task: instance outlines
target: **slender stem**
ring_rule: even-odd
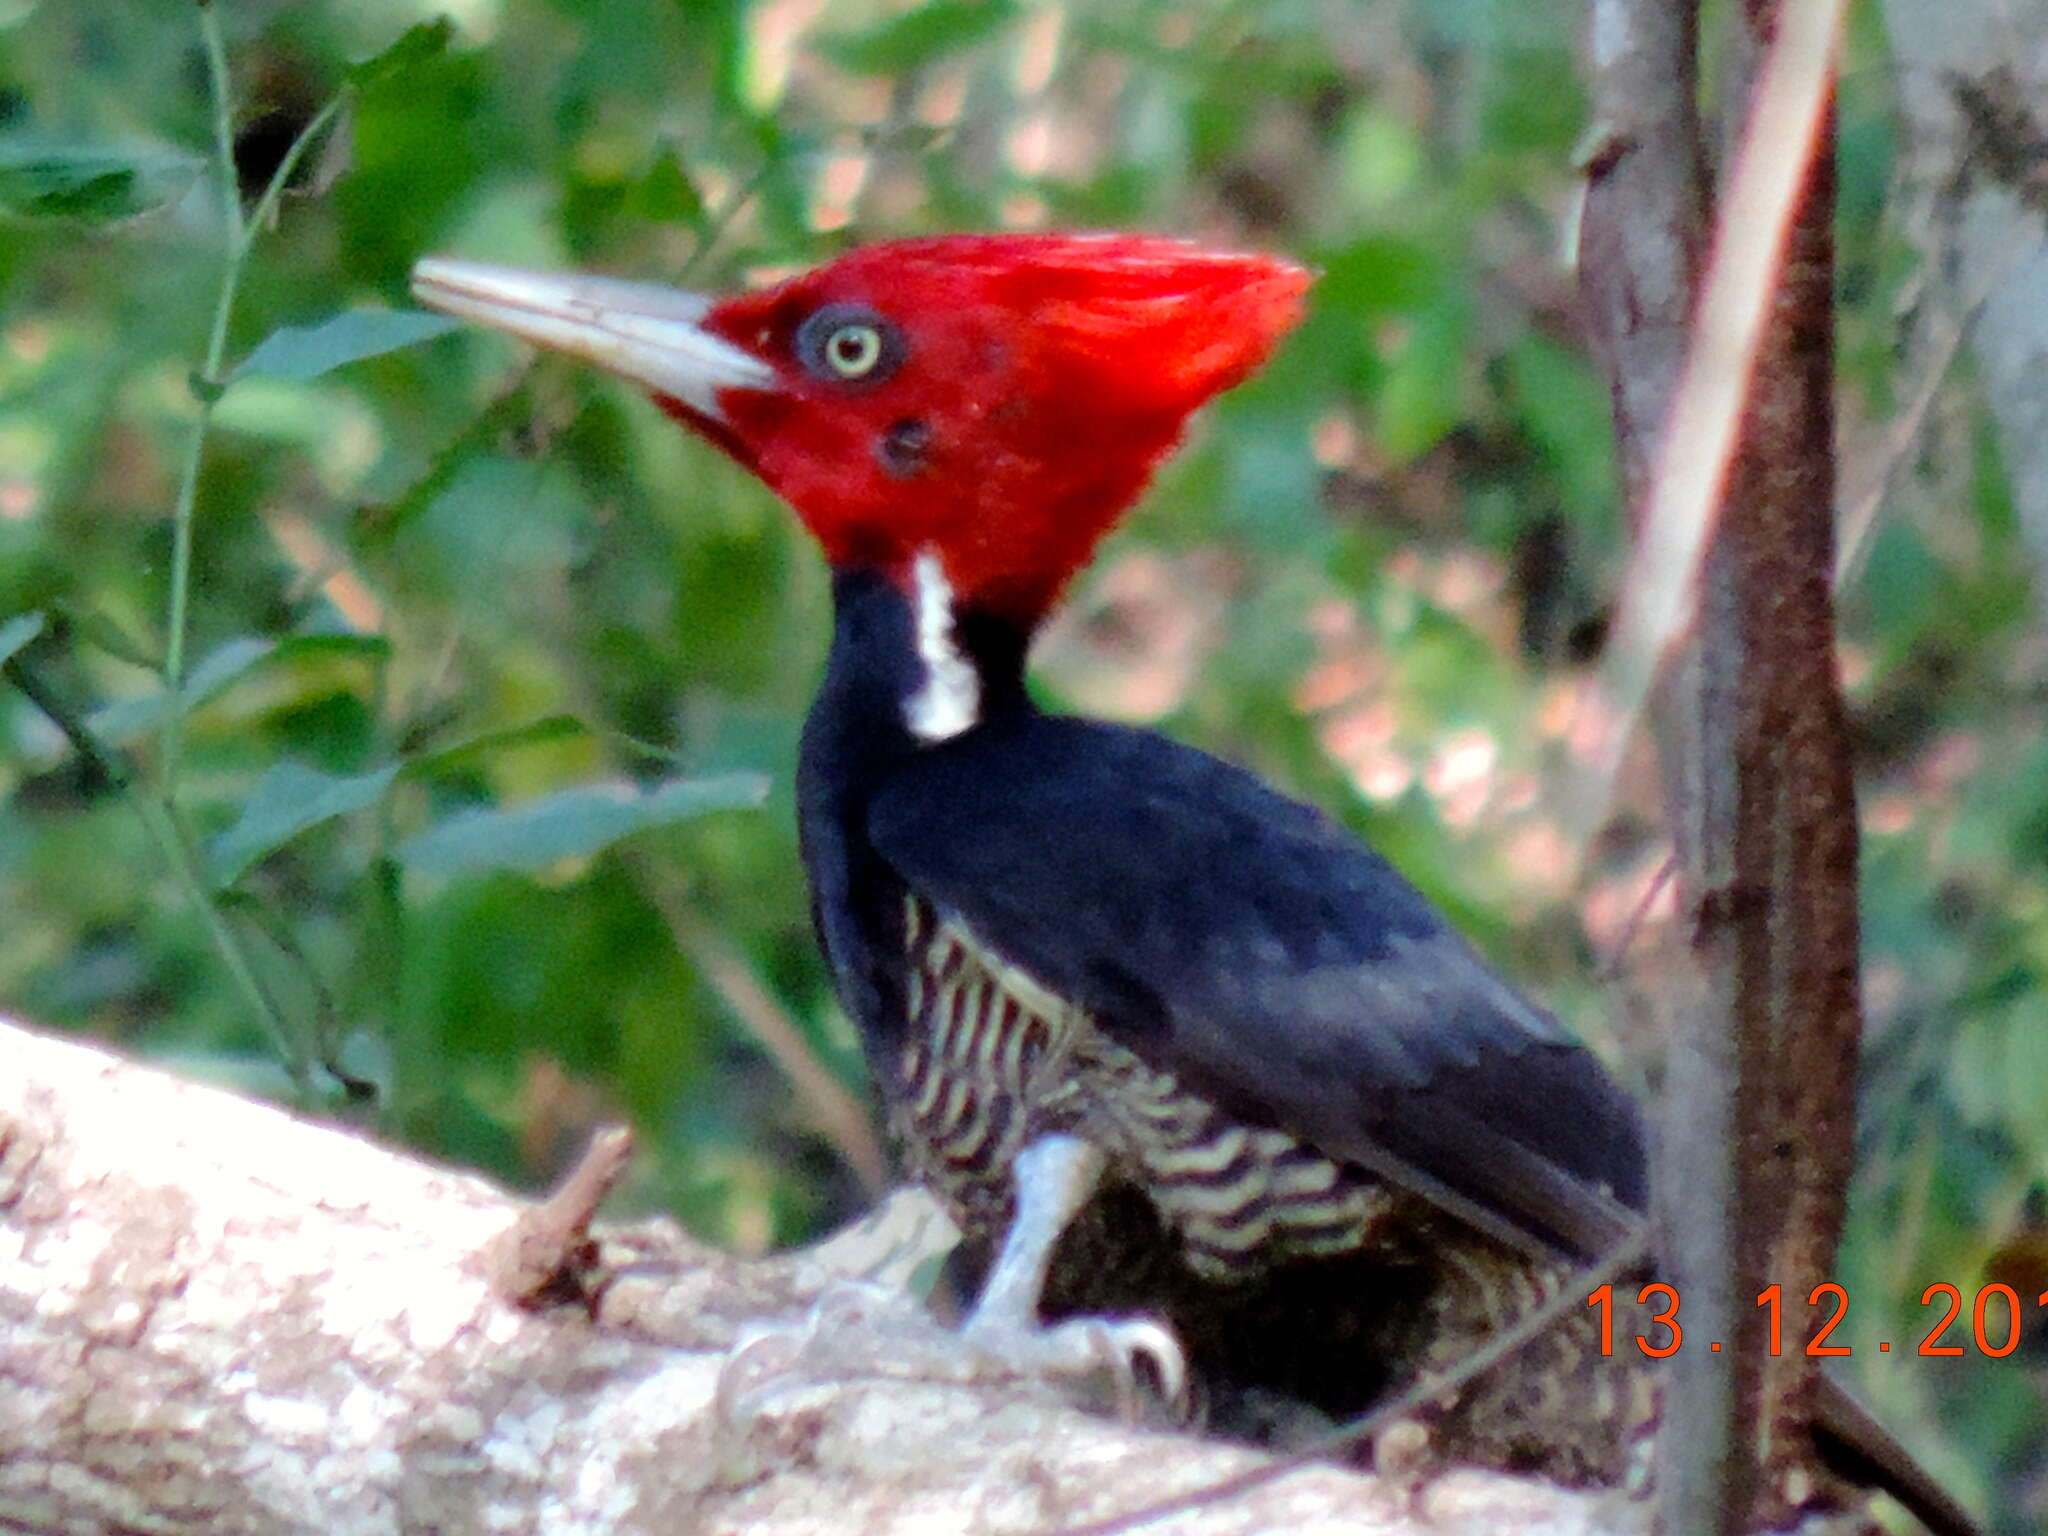
[[[745,182],[731,193],[726,202],[706,223],[692,252],[675,278],[679,282],[686,281],[703,266],[717,243],[765,183],[772,170],[772,162],[765,162]]]
[[[372,952],[379,958],[352,990],[352,1000],[359,1000],[370,987],[377,989],[372,1027],[380,1029],[387,1041],[394,1037],[403,1004],[406,960],[405,919],[399,867],[392,853],[398,838],[393,795],[383,795],[377,801],[374,850],[366,871],[370,898],[370,922],[377,939]],[[390,655],[379,656],[373,667],[373,714],[385,751],[394,756],[403,753],[403,742],[395,739]],[[401,1101],[397,1091],[385,1093],[377,1106],[383,1127],[393,1128]],[[394,1086],[403,1079],[395,1072],[390,1075]],[[351,1007],[361,1026],[360,1007]]]
[[[202,362],[192,381],[197,407],[181,464],[175,496],[168,618],[161,677],[170,704],[161,733],[160,793],[149,790],[73,716],[12,668],[8,674],[64,730],[76,749],[124,789],[198,909],[212,941],[247,1003],[277,1042],[285,1067],[303,1098],[311,1096],[311,1075],[306,1056],[287,1024],[283,1008],[262,979],[245,944],[216,901],[194,841],[177,808],[176,789],[181,753],[188,622],[197,493],[207,434],[222,390],[229,328],[243,270],[258,233],[268,225],[284,189],[309,148],[331,125],[347,99],[347,87],[330,100],[289,146],[249,216],[243,214],[234,151],[232,78],[215,2],[199,0],[198,26],[208,68],[225,261]]]
[[[303,1046],[286,1022],[283,1006],[257,971],[248,950],[213,897],[192,835],[173,805],[139,789],[130,798],[193,898],[211,939],[248,1006],[270,1033],[281,1055],[283,1065],[301,1101],[310,1104],[315,1098],[312,1075]]]
[[[234,156],[231,77],[215,4],[203,0],[198,9],[200,30],[208,62],[214,124],[216,171],[220,186],[226,259],[202,363],[194,379],[197,410],[181,466],[173,514],[173,541],[163,681],[171,700],[161,735],[162,780],[167,803],[174,803],[182,737],[182,707],[177,695],[184,682],[197,489],[205,442],[216,403],[226,383],[223,374],[229,327],[245,263],[259,233],[268,225],[283,191],[308,149],[331,125],[347,100],[347,86],[333,97],[294,139],[249,215],[244,217]]]
[[[181,467],[173,515],[173,543],[167,630],[163,672],[165,690],[173,697],[162,730],[162,775],[167,797],[174,797],[182,732],[182,712],[176,696],[183,685],[196,492],[206,436],[217,397],[230,317],[247,246],[233,152],[232,87],[226,51],[214,3],[202,3],[198,8],[199,28],[207,59],[214,120],[216,168],[223,213],[226,265],[196,386],[198,407]]]
[[[678,948],[700,972],[726,1006],[784,1074],[812,1122],[871,1195],[879,1195],[888,1185],[888,1161],[865,1106],[844,1086],[808,1042],[795,1019],[770,992],[736,949],[695,916],[677,881],[653,868],[649,861],[631,860],[643,891],[663,917]]]
[[[208,61],[217,168],[222,177],[222,213],[225,250],[230,254],[230,267],[245,248],[245,223],[240,206],[238,174],[234,157],[232,78],[216,5],[209,0],[199,6],[199,24]],[[229,306],[223,303],[217,311],[209,351],[216,353],[225,345],[225,313]]]
[[[0,672],[60,729],[82,761],[126,796],[200,912],[209,935],[249,1007],[276,1041],[286,1071],[303,1101],[313,1098],[311,1074],[303,1051],[286,1022],[282,1006],[259,975],[243,943],[214,901],[193,839],[172,805],[152,793],[139,779],[119,749],[103,744],[77,712],[67,706],[19,656],[0,666]]]
[[[353,88],[345,85],[320,110],[301,131],[279,161],[270,179],[251,212],[243,228],[241,254],[245,256],[260,232],[268,226],[284,190],[311,146],[323,135],[347,103]]]

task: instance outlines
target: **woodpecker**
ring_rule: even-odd
[[[1028,645],[1063,589],[1181,439],[1191,413],[1257,368],[1301,316],[1310,274],[1290,262],[1151,237],[1000,233],[872,244],[769,287],[718,299],[609,278],[545,275],[437,257],[417,265],[412,290],[423,303],[620,373],[781,496],[832,567],[833,642],[798,761],[799,830],[817,935],[908,1164],[990,1258],[966,1332],[1047,1365],[1104,1342],[1161,1363],[1179,1354],[1212,1403],[1249,1421],[1273,1398],[1348,1415],[1509,1323],[1632,1232],[1647,1204],[1645,1134],[1638,1106],[1582,1044],[1500,977],[1389,863],[1326,817],[1226,762],[1150,731],[1041,711],[1024,686]],[[1582,1309],[1432,1413],[1438,1455],[1583,1483],[1614,1484],[1655,1405],[1647,1366],[1598,1351]],[[1866,1419],[1841,1411],[1842,1459],[1882,1483],[1900,1454]]]

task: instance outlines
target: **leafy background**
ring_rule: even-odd
[[[1368,833],[1503,964],[1645,1082],[1659,1029],[1658,954],[1676,935],[1648,774],[1631,775],[1597,837],[1571,815],[1577,687],[1599,645],[1622,548],[1602,383],[1585,353],[1569,265],[1574,146],[1585,124],[1572,9],[1478,0],[1360,5],[1203,0],[758,0],[389,0],[304,4],[0,0],[0,657],[0,1004],[198,1074],[299,1101],[524,1186],[546,1182],[597,1119],[630,1117],[642,1142],[629,1200],[749,1253],[811,1236],[859,1210],[882,1175],[857,1052],[812,949],[794,844],[788,768],[827,632],[825,573],[771,498],[620,385],[409,311],[406,270],[430,251],[728,287],[811,262],[857,239],[949,228],[1127,225],[1291,252],[1321,269],[1313,316],[1265,374],[1217,406],[1039,648],[1040,691],[1055,704],[1145,720],[1254,766]],[[2024,1531],[2047,1512],[2048,1303],[2048,836],[2043,630],[1997,443],[1964,366],[1892,479],[1845,595],[1845,655],[1864,775],[1869,1026],[1862,1165],[1841,1273],[1855,1304],[1841,1332],[1870,1393],[1936,1466]],[[1841,212],[1844,418],[1883,426],[1918,387],[1898,337],[1916,266],[1901,219],[1889,50],[1875,15],[1856,12],[1844,79]],[[1924,1286],[2014,1283],[2026,1342],[2009,1358],[1917,1359]],[[217,78],[239,214],[224,200]],[[225,272],[239,283],[208,363]]]

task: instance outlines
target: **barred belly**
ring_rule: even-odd
[[[1238,1123],[1106,1035],[1086,1013],[998,955],[963,924],[911,898],[906,925],[910,959],[909,1028],[897,1125],[916,1173],[971,1235],[1000,1232],[1010,1216],[1010,1162],[1033,1138],[1056,1133],[1077,1134],[1109,1155],[1111,1177],[1142,1190],[1180,1239],[1187,1266],[1206,1279],[1249,1279],[1290,1258],[1357,1251],[1395,1204],[1390,1192],[1362,1169],[1332,1160],[1286,1132]]]

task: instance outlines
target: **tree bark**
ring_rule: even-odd
[[[1692,927],[1660,1107],[1657,1183],[1662,1273],[1682,1297],[1687,1339],[1667,1383],[1658,1469],[1665,1529],[1723,1535],[1780,1526],[1819,1478],[1810,1438],[1816,1365],[1798,1346],[1772,1356],[1756,1296],[1777,1283],[1791,1318],[1830,1274],[1853,1160],[1858,1003],[1857,831],[1848,738],[1835,665],[1833,604],[1832,277],[1833,151],[1830,113],[1795,201],[1698,575],[1696,624],[1655,705],[1660,757],[1682,902]],[[1692,61],[1669,57],[1680,36],[1692,47],[1689,0],[1594,0],[1596,65],[1624,15],[1634,37],[1663,38],[1662,71],[1608,68],[1600,77],[1602,123],[1675,123],[1658,139],[1623,138],[1639,159],[1655,149],[1660,168],[1636,167],[1633,201],[1602,185],[1616,170],[1592,160],[1581,276],[1600,334],[1627,338],[1634,294],[1683,290],[1682,200],[1674,190],[1694,185],[1701,139],[1681,132],[1692,102]],[[1681,386],[1663,351],[1608,343],[1619,451],[1631,496],[1648,496],[1657,446]],[[1731,118],[1742,119],[1780,15],[1775,0],[1735,7]],[[1757,153],[1798,154],[1797,144],[1755,144]]]
[[[1579,254],[1581,291],[1591,338],[1609,380],[1625,509],[1632,521],[1640,516],[1685,357],[1704,242],[1708,198],[1697,96],[1697,7],[1694,0],[1593,0],[1589,8],[1595,122],[1582,156],[1586,185]]]
[[[577,1182],[540,1207],[338,1131],[0,1020],[0,1531],[46,1533],[606,1533],[1047,1532],[1118,1515],[1259,1463],[1258,1453],[1181,1434],[1145,1431],[1075,1411],[1044,1386],[982,1379],[971,1358],[896,1290],[838,1310],[807,1353],[787,1347],[833,1280],[862,1271],[885,1283],[906,1266],[902,1221],[867,1222],[813,1250],[750,1264],[707,1250],[664,1221],[583,1232],[575,1216],[598,1192]],[[1621,1517],[1598,1500],[1515,1479],[1461,1472],[1431,1483],[1413,1510],[1367,1476],[1313,1467],[1175,1520],[1175,1534],[1272,1531],[1595,1534]]]
[[[1836,670],[1832,597],[1832,153],[1816,157],[1792,227],[1715,538],[1707,553],[1695,653],[1678,675],[1663,715],[1697,754],[1672,780],[1685,786],[1670,808],[1695,957],[1712,999],[1673,1058],[1665,1168],[1698,1169],[1703,1143],[1728,1162],[1727,1243],[1674,1254],[1674,1273],[1699,1321],[1717,1315],[1709,1336],[1730,1340],[1733,1390],[1724,1403],[1754,1465],[1753,1477],[1730,1481],[1720,1529],[1733,1532],[1780,1524],[1814,1474],[1809,1437],[1815,1365],[1799,1347],[1772,1357],[1755,1297],[1777,1283],[1794,1318],[1815,1286],[1829,1280],[1854,1161],[1856,1063],[1860,1038],[1857,831],[1848,735]]]

